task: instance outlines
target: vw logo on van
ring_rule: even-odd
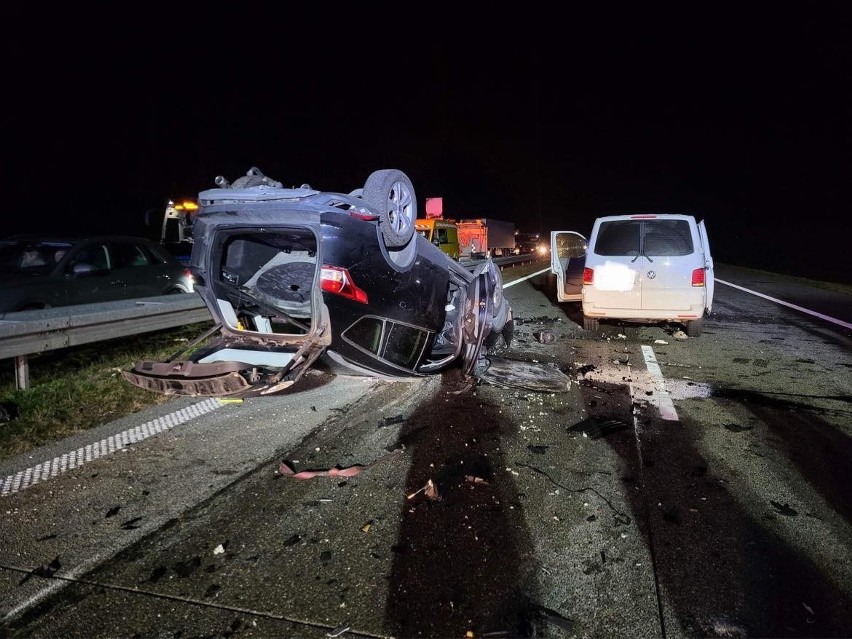
[[[647,275],[648,279],[654,279],[656,276],[656,272],[653,270],[651,270],[647,272]]]

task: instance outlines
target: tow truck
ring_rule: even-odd
[[[161,231],[160,243],[166,248],[181,262],[185,264],[189,264],[192,246],[192,226],[193,216],[199,209],[197,200],[185,199],[180,201],[169,200],[166,206]]]

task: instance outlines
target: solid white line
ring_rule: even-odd
[[[504,284],[502,288],[507,288],[513,285],[531,278],[546,272],[550,272],[550,267],[549,267],[528,275],[513,281]]]
[[[175,427],[222,406],[218,399],[210,398],[193,405],[187,409],[182,409],[146,423],[141,428],[138,426],[115,435],[111,435],[99,441],[41,463],[0,480],[0,497],[16,493],[42,481],[101,457],[123,449],[130,443],[138,442],[165,430]]]
[[[662,419],[672,421],[678,421],[679,418],[669,394],[665,387],[665,380],[658,364],[652,347],[646,345],[642,345],[642,350],[647,369],[656,385],[655,392],[655,397],[652,403],[656,404],[659,408]]]
[[[715,281],[731,287],[771,301],[819,318],[831,322],[852,330],[852,324],[843,321],[805,308],[743,287],[717,278],[716,277]]]

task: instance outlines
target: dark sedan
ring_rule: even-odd
[[[156,243],[143,238],[115,236],[63,237],[29,235],[0,240],[0,312],[10,312],[147,297],[176,293],[192,293],[194,289],[191,272]]]
[[[196,350],[191,349],[165,362],[141,361],[123,375],[132,384],[162,393],[215,396],[273,392],[290,386],[320,357],[344,371],[376,376],[401,377],[432,374],[460,360],[467,375],[475,370],[483,353],[502,337],[507,344],[512,336],[511,310],[503,295],[501,272],[489,259],[472,273],[414,231],[418,205],[411,182],[403,172],[391,168],[370,174],[363,187],[347,193],[317,191],[306,184],[291,189],[253,169],[232,183],[219,176],[216,188],[199,193],[200,210],[194,222],[191,265],[197,289],[217,322],[218,338]]]

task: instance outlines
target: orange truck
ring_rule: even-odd
[[[477,218],[475,219],[463,219],[457,222],[458,231],[460,260],[513,255],[518,253],[515,240],[516,228],[514,223],[490,218]]]

